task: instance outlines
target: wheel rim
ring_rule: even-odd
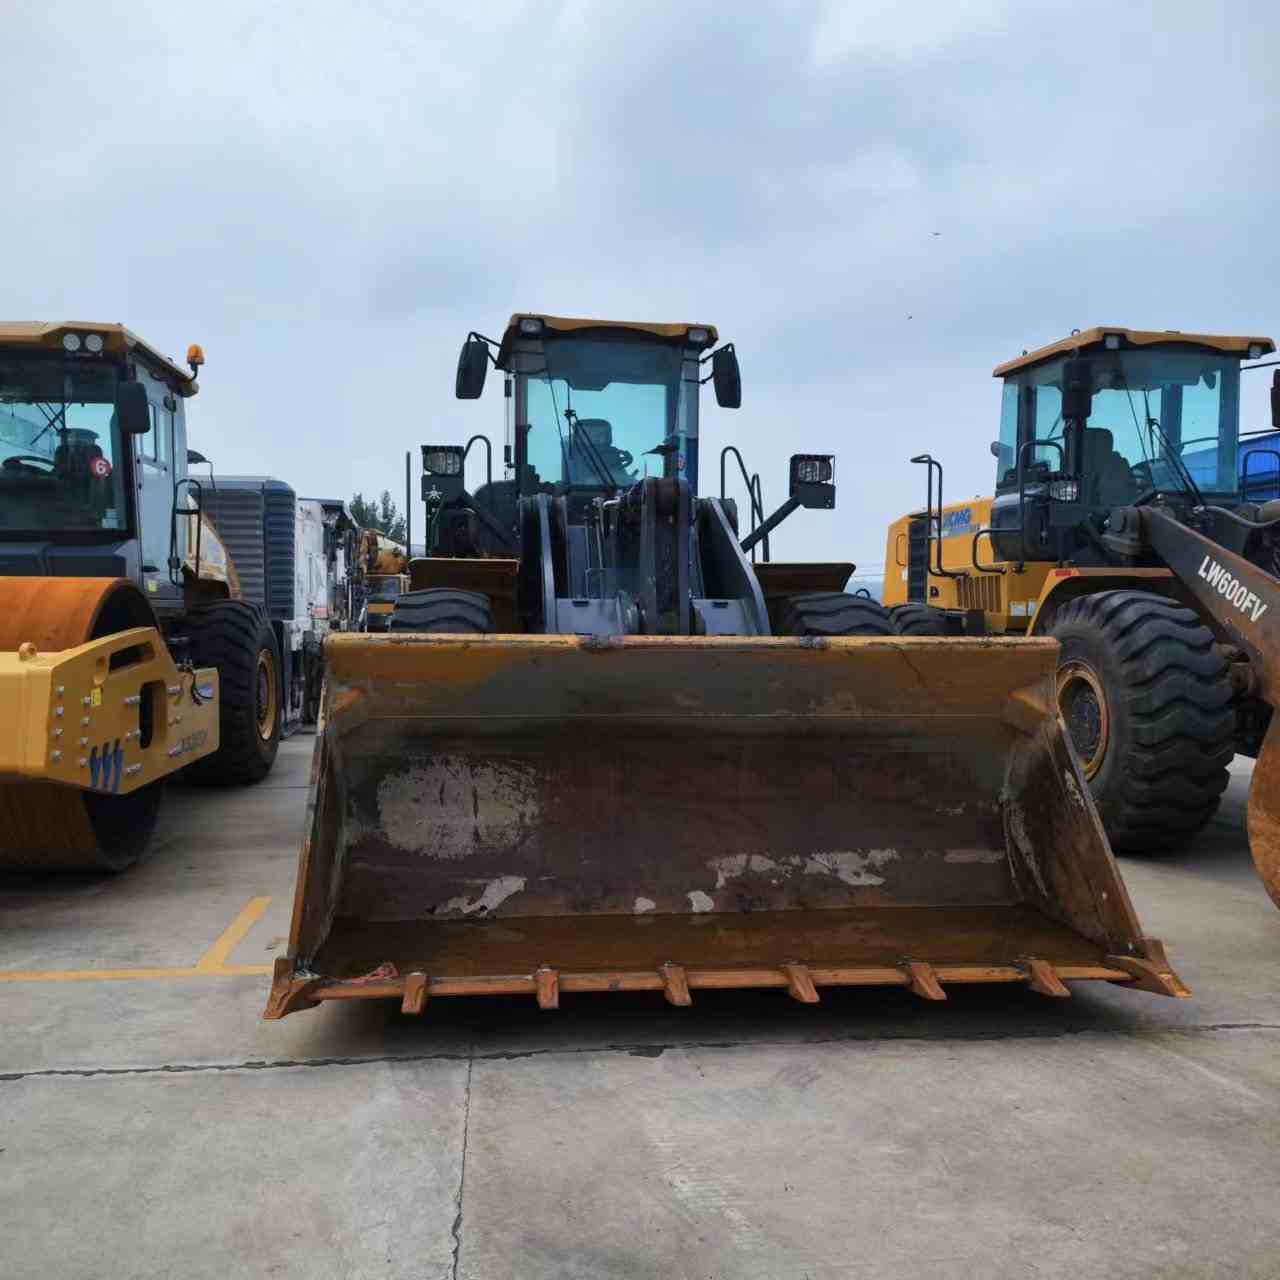
[[[1059,666],[1057,678],[1058,706],[1074,747],[1090,780],[1096,775],[1106,755],[1110,726],[1107,700],[1100,679],[1089,665],[1077,659]]]
[[[258,654],[256,674],[256,717],[259,736],[264,741],[268,741],[273,737],[276,719],[275,672],[271,654],[265,649]]]

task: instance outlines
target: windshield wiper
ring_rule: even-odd
[[[611,495],[618,493],[619,487],[609,474],[607,467],[590,436],[580,428],[580,419],[574,409],[566,408],[565,417],[572,430],[574,443],[580,442],[585,446],[583,452]]]

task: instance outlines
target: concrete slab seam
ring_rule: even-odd
[[[912,1042],[943,1046],[998,1041],[1016,1043],[1091,1036],[1107,1042],[1120,1039],[1157,1043],[1163,1038],[1188,1038],[1220,1032],[1280,1031],[1280,1024],[1256,1023],[1221,1023],[1196,1027],[1166,1028],[1151,1032],[1101,1032],[1095,1028],[1065,1029],[1012,1036],[996,1032],[944,1037],[921,1034],[888,1033],[756,1041],[686,1041],[658,1044],[643,1042],[599,1045],[575,1049],[553,1048],[485,1053],[452,1053],[322,1057],[306,1059],[250,1060],[228,1063],[163,1064],[158,1066],[128,1067],[45,1068],[28,1071],[0,1072],[0,1084],[43,1078],[90,1079],[100,1077],[214,1073],[449,1062],[503,1062],[559,1056],[575,1057],[596,1054],[621,1054],[654,1059],[669,1051],[820,1047],[844,1044],[874,1046]]]

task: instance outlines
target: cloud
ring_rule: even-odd
[[[882,561],[885,522],[921,501],[922,480],[906,458],[926,447],[947,462],[948,492],[960,497],[990,488],[997,394],[988,372],[1002,358],[1095,322],[1260,333],[1276,324],[1277,98],[1271,87],[1280,23],[1271,5],[938,3],[921,5],[782,3],[702,10],[682,4],[507,3],[463,6],[106,4],[62,2],[8,13],[0,70],[6,198],[0,205],[7,310],[16,318],[119,318],[170,352],[202,340],[210,359],[190,415],[193,441],[225,471],[274,473],[308,494],[401,488],[404,451],[424,441],[503,432],[496,394],[474,405],[451,399],[457,347],[468,328],[496,332],[512,309],[716,322],[743,356],[744,409],[706,412],[704,457],[737,442],[777,503],[793,449],[838,453],[839,508],[794,516],[775,539],[776,555]],[[1247,411],[1263,414],[1260,382]]]

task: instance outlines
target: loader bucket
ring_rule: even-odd
[[[525,992],[552,1008],[562,993],[657,989],[684,1005],[699,988],[776,987],[811,1003],[825,985],[894,984],[937,1000],[953,982],[1022,983],[1050,995],[1067,995],[1064,979],[1101,978],[1171,995],[1186,994],[1154,940],[1144,939],[1075,758],[1057,719],[1054,686],[1057,645],[1053,640],[887,638],[847,639],[367,635],[337,634],[326,641],[327,677],[288,954],[276,963],[268,1018],[328,999],[395,997],[412,1013],[436,996]]]

